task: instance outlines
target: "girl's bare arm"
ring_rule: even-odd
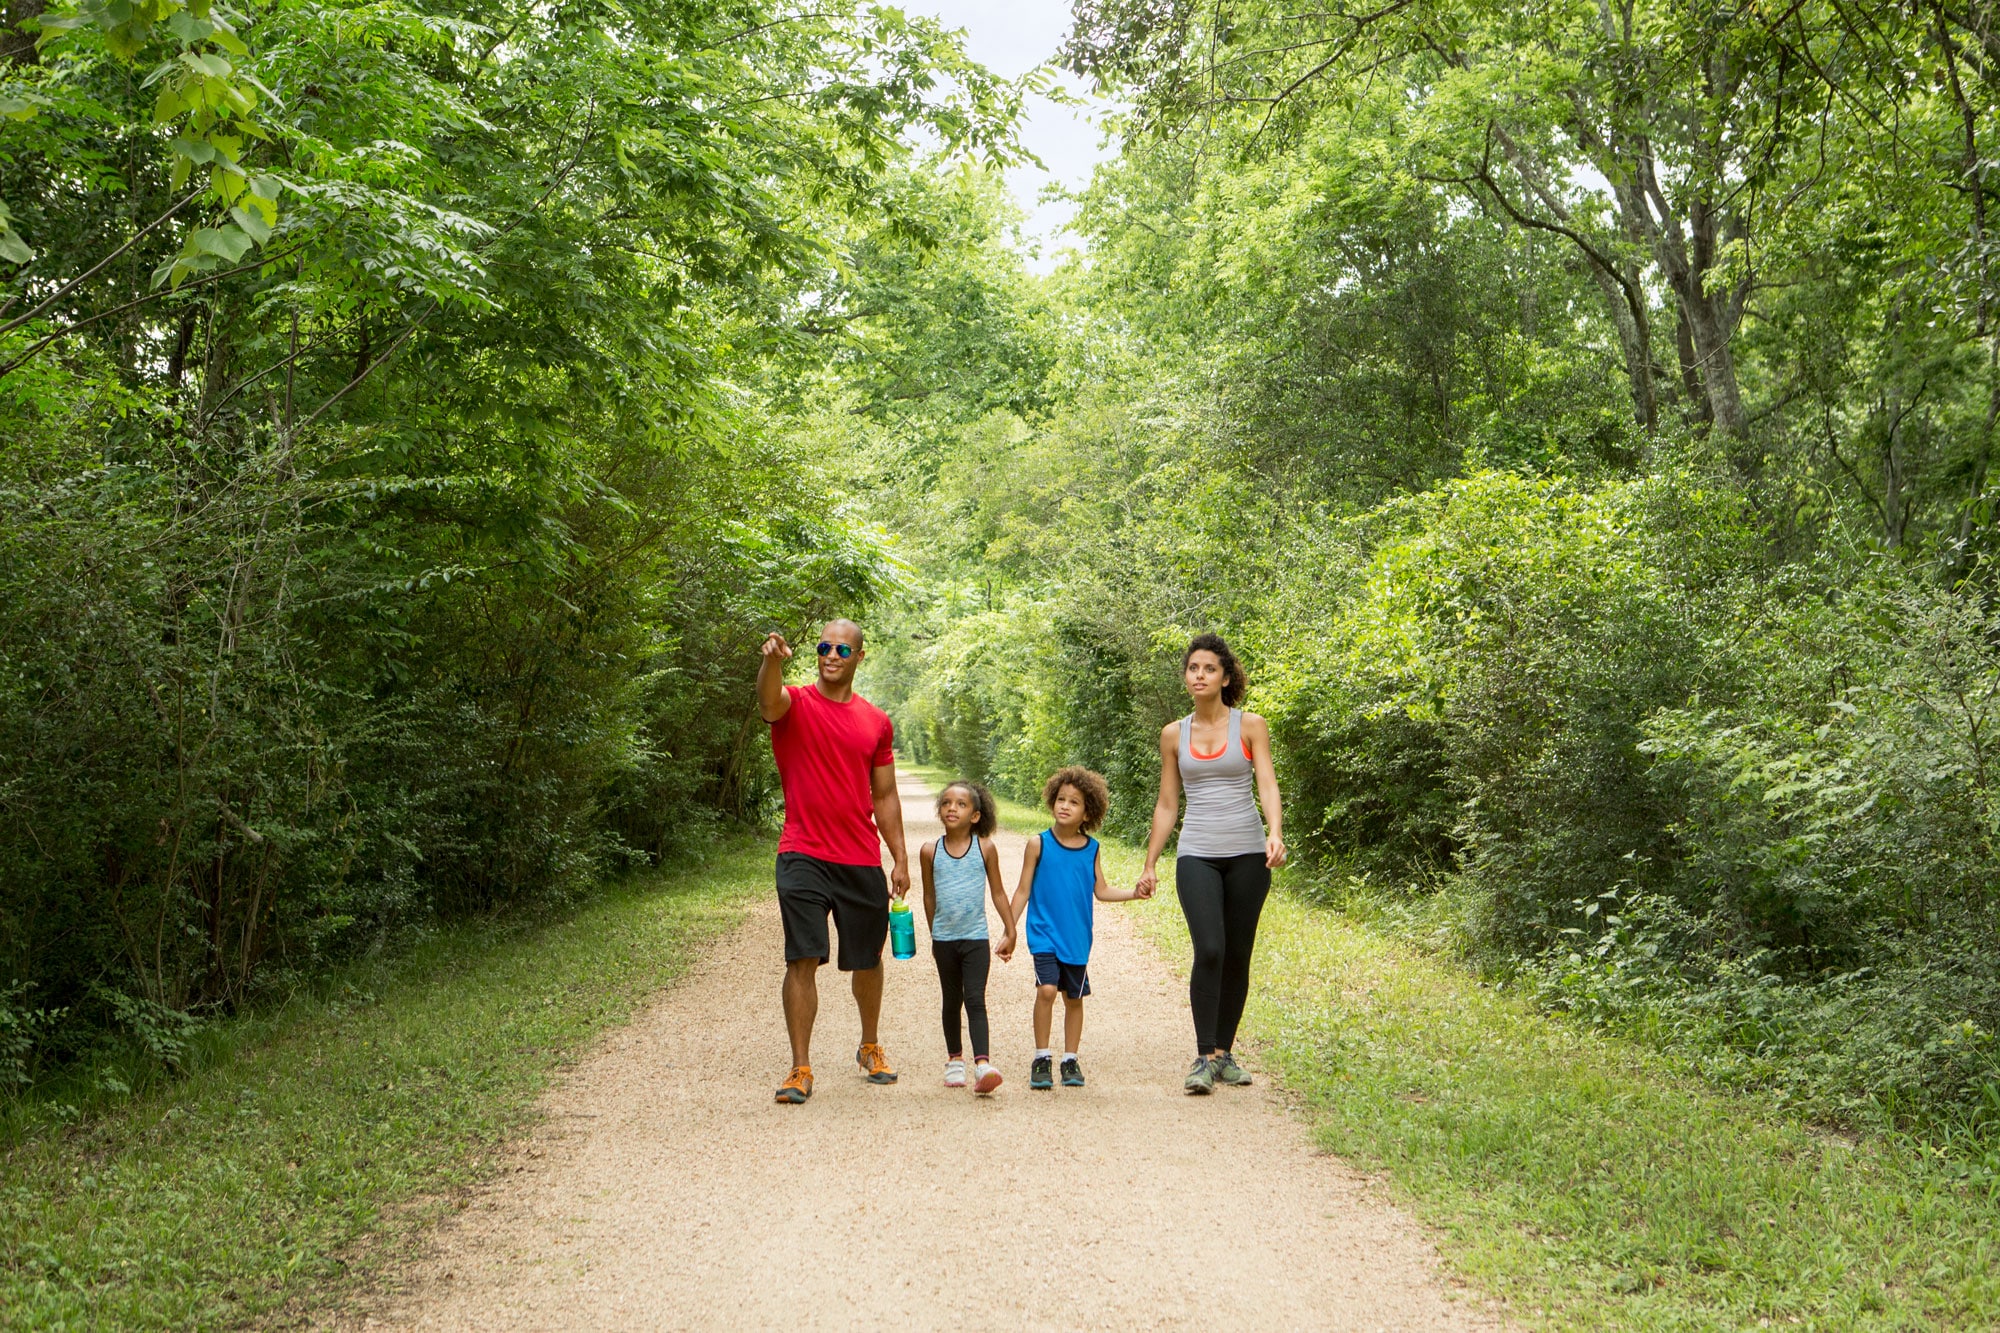
[[[1016,921],[1010,900],[1002,882],[997,851],[989,841],[982,840],[982,852],[991,898],[1002,920],[1004,939],[1011,939],[1016,933]]]
[[[926,915],[927,929],[934,927],[936,906],[936,899],[933,875],[933,853],[936,843],[932,841],[923,844],[919,853],[922,884],[922,895]]]

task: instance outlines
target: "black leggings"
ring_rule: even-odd
[[[990,968],[990,957],[988,940],[933,940],[932,951],[939,975],[943,997],[942,1020],[948,1054],[955,1056],[962,1054],[960,1013],[962,1007],[970,1034],[975,1060],[989,1056],[989,1036],[985,994]]]
[[[1264,855],[1253,853],[1224,858],[1180,856],[1176,864],[1177,891],[1194,947],[1189,989],[1198,1050],[1204,1057],[1215,1050],[1231,1050],[1247,998],[1251,957],[1259,918],[1272,881]]]

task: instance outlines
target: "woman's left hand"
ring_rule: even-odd
[[[1288,853],[1282,837],[1275,833],[1267,837],[1266,848],[1266,862],[1268,868],[1275,869],[1285,864]]]

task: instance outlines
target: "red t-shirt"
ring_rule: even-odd
[[[892,763],[893,723],[884,712],[856,694],[843,704],[830,701],[813,685],[786,687],[792,706],[771,728],[772,748],[783,790],[786,815],[778,851],[803,853],[834,864],[880,866],[882,851],[873,813],[871,770]]]

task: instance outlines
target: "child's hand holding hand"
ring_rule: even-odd
[[[1157,879],[1150,874],[1141,876],[1135,884],[1134,891],[1134,898],[1141,900],[1147,900],[1153,896],[1157,886]]]
[[[1011,931],[1005,934],[993,952],[1004,962],[1010,962],[1016,946],[1016,937]]]

